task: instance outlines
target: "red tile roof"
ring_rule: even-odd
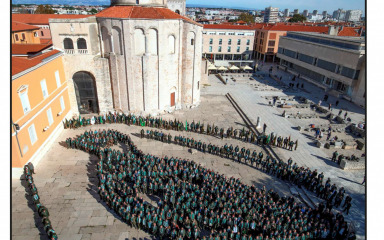
[[[45,38],[47,39],[41,38],[40,39],[40,43],[43,44],[48,44],[52,45],[53,43],[51,38]]]
[[[101,18],[112,18],[135,19],[183,19],[191,23],[202,26],[202,25],[186,17],[184,17],[174,12],[167,8],[144,7],[134,6],[112,6],[96,14],[96,17]]]
[[[12,21],[12,32],[16,32],[28,30],[33,30],[40,29],[40,28],[36,26],[30,25],[23,23],[15,21]]]
[[[204,24],[204,29],[226,29],[243,30],[253,30],[255,29],[250,26],[244,25],[239,25],[221,24]]]
[[[12,21],[16,21],[25,23],[29,24],[42,25],[48,25],[49,23],[49,19],[71,19],[86,18],[92,15],[85,15],[65,14],[12,14]]]
[[[269,26],[264,26],[263,30],[278,31],[286,31],[305,32],[311,32],[324,33],[328,33],[328,27],[314,26],[293,25],[292,25],[267,25]]]
[[[21,57],[12,57],[12,76],[22,72],[39,64],[45,59],[58,53],[60,53],[61,52],[57,50],[53,50],[46,53],[42,53],[44,54],[31,58]]]
[[[343,28],[340,32],[339,30],[338,36],[345,36],[354,37],[358,37],[360,36],[359,32],[359,28],[349,27],[343,27]]]
[[[12,44],[12,55],[25,55],[30,54],[37,53],[53,45],[41,44]]]

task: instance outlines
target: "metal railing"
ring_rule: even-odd
[[[88,54],[88,50],[86,49],[76,49],[78,50],[72,49],[66,49],[64,50],[65,54],[71,54],[69,55],[79,54],[83,55]]]

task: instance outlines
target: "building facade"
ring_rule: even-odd
[[[361,20],[362,12],[361,10],[348,10],[347,12],[346,10],[345,20],[348,21],[352,22],[356,22]]]
[[[60,133],[63,128],[62,120],[67,116],[70,111],[68,88],[63,65],[63,53],[57,50],[50,49],[46,49],[36,52],[34,45],[31,51],[24,47],[20,49],[24,54],[17,50],[19,56],[12,56],[12,80],[11,84],[12,96],[12,167],[16,175],[22,174],[22,167],[28,162],[36,163],[49,147],[55,137]],[[35,54],[29,54],[33,50]]]
[[[203,36],[203,56],[210,61],[215,63],[216,66],[225,66],[236,65],[236,66],[253,65],[253,60],[252,55],[253,51],[255,30],[251,27],[244,25],[218,25],[215,24],[211,25],[204,25]]]
[[[315,84],[336,95],[342,96],[352,101],[361,106],[365,107],[365,42],[364,38],[358,37],[344,37],[310,33],[298,33],[289,32],[286,37],[281,37],[277,56],[280,58],[280,64],[296,74],[300,74],[303,78]]]
[[[73,112],[78,113],[103,113],[114,110],[144,114],[156,114],[181,108],[197,106],[200,101],[200,94],[202,34],[202,26],[166,8],[167,1],[157,0],[149,1],[111,0],[111,6],[94,16],[81,19],[50,19],[50,25],[54,47],[63,49],[65,53],[63,60],[66,75],[69,81],[69,94]]]
[[[264,23],[275,23],[277,22],[279,9],[278,8],[268,7],[269,8],[265,8],[264,21]]]
[[[12,21],[11,40],[12,44],[39,44],[40,42],[39,32],[40,28],[36,26],[25,24],[21,22]]]
[[[308,17],[309,15],[309,14],[308,10],[304,10],[303,12],[303,16]]]
[[[285,9],[284,12],[284,17],[289,17],[290,11],[289,13],[289,9]]]
[[[293,15],[294,14],[299,14],[299,9],[294,9]]]
[[[171,10],[183,16],[186,16],[186,0],[167,0],[167,7]]]

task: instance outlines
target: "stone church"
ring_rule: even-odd
[[[50,19],[50,27],[54,47],[64,51],[64,66],[68,83],[72,110],[74,114],[103,113],[114,110],[142,114],[154,114],[197,106],[200,101],[201,78],[206,78],[206,65],[202,58],[202,34],[203,26],[167,8],[167,0],[111,0],[111,6],[95,15],[86,18],[76,19]]]

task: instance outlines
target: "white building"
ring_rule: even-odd
[[[322,14],[324,19],[327,19],[328,16],[327,11],[323,11]]]
[[[50,19],[50,26],[52,34],[53,45],[65,52],[63,61],[67,79],[69,79],[69,92],[72,110],[76,113],[105,112],[116,110],[145,114],[156,114],[181,108],[197,106],[200,101],[200,83],[202,75],[202,25],[201,25],[166,8],[167,0],[142,0],[139,5],[135,0],[112,0],[109,8],[91,17],[79,19]],[[93,107],[96,103],[97,108],[89,109],[83,108],[86,101],[93,101]]]
[[[347,11],[346,12],[345,21],[350,21],[352,22],[359,21],[361,20],[362,12],[361,10],[349,10]]]
[[[186,0],[167,0],[167,7],[171,10],[183,16],[186,16]]]
[[[293,13],[294,14],[299,14],[299,9],[295,9]]]
[[[323,15],[317,14],[319,15],[312,15],[314,14],[310,15],[307,19],[307,20],[312,22],[319,21],[323,19]]]
[[[275,23],[277,22],[279,9],[278,8],[268,7],[269,8],[265,8],[264,22],[267,23]]]
[[[289,15],[289,9],[285,9],[284,12],[284,17],[288,17]]]
[[[317,15],[318,14],[318,10],[313,10],[312,16],[313,15]]]
[[[304,10],[303,12],[303,16],[308,17],[308,14],[309,16],[308,10]]]

